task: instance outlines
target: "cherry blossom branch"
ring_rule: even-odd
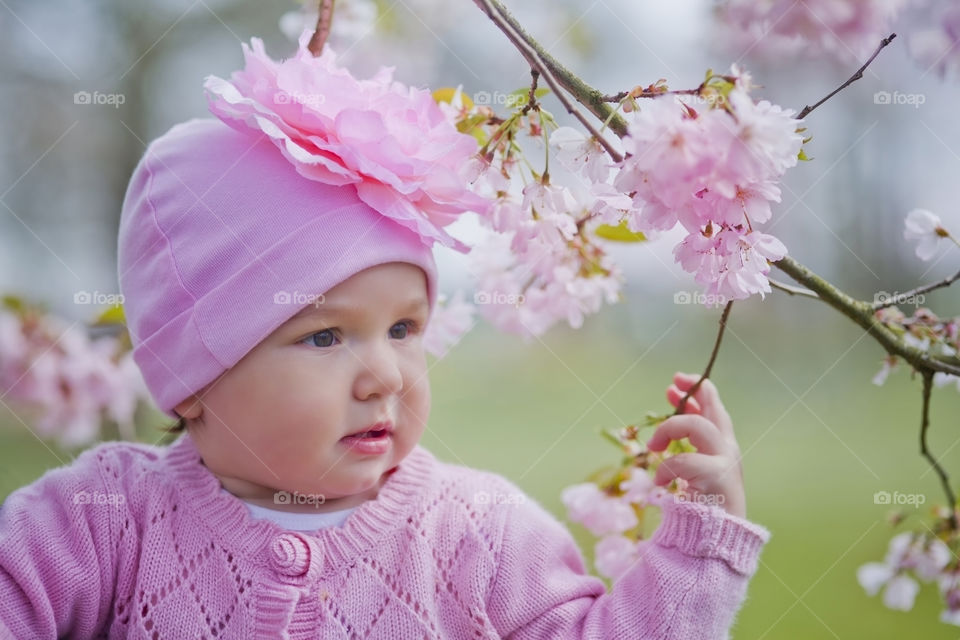
[[[898,355],[921,371],[928,369],[960,376],[960,359],[945,357],[934,358],[925,352],[906,344],[873,315],[872,304],[854,299],[788,256],[774,264],[800,284],[804,285],[820,299],[829,304],[865,329],[892,355]],[[544,53],[544,60],[549,59],[550,70],[558,82],[598,118],[603,120],[611,116],[611,108],[603,101],[604,95],[588,85],[558,62]],[[522,29],[497,0],[475,0],[475,2],[497,7],[503,13],[503,21],[511,24],[514,32],[523,38],[525,47],[542,51],[541,46],[527,34]],[[891,42],[895,34],[881,41],[881,46],[851,78],[828,96],[811,107],[803,109],[807,114],[862,75],[863,70],[875,59],[877,53]],[[612,124],[620,116],[615,116],[611,121],[611,128],[620,136],[626,135],[626,125],[621,118],[616,128]]]
[[[797,119],[802,119],[811,112],[855,81],[861,79],[866,68],[870,65],[880,52],[884,48],[890,44],[896,37],[896,33],[893,33],[889,36],[882,39],[878,47],[866,62],[845,82],[812,106],[805,106],[797,116]]]
[[[898,300],[907,299],[936,289],[950,286],[955,281],[960,279],[960,270],[958,272],[937,282],[915,288],[904,293],[890,298],[884,301],[876,301],[873,305],[874,310],[882,309],[897,304]]]
[[[939,476],[950,507],[950,520],[953,530],[957,530],[957,505],[955,495],[950,485],[948,475],[936,459],[928,450],[926,438],[929,425],[929,407],[931,394],[933,374],[932,370],[923,372],[922,412],[920,438],[921,452],[923,456],[927,458],[933,468]]]
[[[604,94],[585,83],[543,49],[542,45],[528,34],[499,0],[473,0],[508,37],[526,59],[542,73],[546,69],[552,78],[601,121],[609,120],[609,128],[620,137],[627,135],[627,123],[604,100]],[[533,51],[539,61],[540,65],[534,65],[525,50]],[[524,46],[518,46],[515,38],[522,42]],[[561,92],[555,88],[554,90],[560,98]],[[592,127],[586,128],[593,133]]]
[[[505,8],[495,0],[475,0],[491,19],[504,33],[529,63],[532,69],[536,70],[543,78],[569,113],[577,118],[580,122],[606,151],[614,162],[620,162],[623,158],[597,130],[593,125],[569,100],[546,63],[541,57],[539,51],[528,43],[529,36],[519,32],[506,18],[507,12]]]
[[[960,359],[946,356],[934,357],[922,350],[908,345],[875,316],[872,303],[855,299],[845,293],[788,256],[772,264],[795,280],[817,294],[818,298],[839,311],[870,333],[890,355],[900,356],[920,372],[933,371],[960,375]]]
[[[308,44],[308,50],[316,57],[320,56],[324,45],[330,33],[335,0],[320,0],[317,26]]]
[[[768,277],[768,281],[772,287],[783,291],[791,295],[798,295],[818,299],[820,297],[815,293],[809,290],[791,286]]]
[[[867,331],[890,355],[901,357],[922,373],[924,379],[922,424],[921,429],[921,451],[937,471],[951,507],[951,523],[953,530],[957,530],[956,501],[946,473],[926,447],[926,435],[929,424],[929,404],[931,385],[934,371],[960,376],[960,358],[944,356],[935,357],[923,350],[908,345],[877,317],[872,303],[854,299],[788,256],[773,264],[807,289],[801,289],[771,281],[772,285],[790,294],[820,299],[842,313]],[[474,0],[485,7],[488,14],[517,46],[520,40],[523,44],[519,48],[534,68],[536,62],[549,66],[551,75],[545,76],[558,96],[562,95],[553,84],[558,82],[595,116],[602,121],[609,121],[612,130],[623,138],[627,133],[625,122],[603,101],[613,98],[599,93],[545,53],[537,42],[528,36],[497,0]],[[801,119],[858,79],[877,56],[897,35],[893,34],[883,40],[870,58],[844,83],[814,105],[804,107],[796,118]],[[676,414],[682,412],[688,399],[709,375],[716,358],[732,302],[727,304],[721,319],[720,329],[705,372],[678,404]],[[960,275],[919,289],[915,293],[948,285]],[[500,20],[494,17],[493,7],[497,7]],[[541,54],[539,61],[529,51]],[[590,132],[595,131],[580,118]],[[508,23],[513,29],[503,28]]]
[[[673,415],[678,415],[683,413],[688,400],[700,387],[703,381],[709,377],[717,357],[728,318],[734,301],[730,300],[725,306],[720,319],[718,332],[712,352],[705,369],[699,380],[689,389],[679,402]]]

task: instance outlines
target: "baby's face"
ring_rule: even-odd
[[[273,507],[313,511],[322,495],[321,511],[352,506],[357,498],[376,490],[383,473],[399,464],[418,442],[429,418],[430,398],[422,336],[429,312],[425,274],[416,266],[404,263],[390,263],[363,270],[326,292],[322,303],[310,305],[277,329],[202,394],[202,420],[190,430],[206,466],[219,478],[226,489],[239,497]],[[382,421],[391,421],[394,429],[383,453],[368,453],[342,439]],[[280,490],[313,497],[299,509],[296,504],[274,505],[274,493]]]

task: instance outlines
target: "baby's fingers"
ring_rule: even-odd
[[[692,397],[698,401],[702,415],[713,422],[725,435],[733,435],[733,428],[732,421],[721,400],[717,388],[709,378],[704,380]],[[686,393],[700,379],[700,375],[681,373],[677,372],[673,380],[679,391]]]
[[[710,472],[710,456],[698,453],[683,453],[671,457],[661,462],[657,468],[653,482],[658,486],[664,486],[670,483],[674,478],[682,478],[692,484],[700,475]]]
[[[678,407],[680,401],[687,393],[680,391],[676,385],[671,385],[667,390],[667,398],[669,403],[674,407]],[[695,398],[691,395],[688,399],[684,408],[684,413],[693,413],[697,414],[701,413],[701,408]]]
[[[710,455],[719,453],[724,450],[724,444],[721,434],[713,424],[705,418],[694,414],[685,414],[670,417],[659,425],[647,444],[648,450],[659,451],[665,449],[671,440],[677,440],[687,437],[698,451]]]

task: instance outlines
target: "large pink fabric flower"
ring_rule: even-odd
[[[337,66],[335,53],[327,46],[320,57],[314,57],[306,48],[311,32],[302,33],[296,55],[279,63],[266,56],[262,40],[253,37],[249,46],[243,45],[246,67],[232,74],[229,81],[212,75],[205,80],[210,110],[233,128],[259,130],[269,137],[303,177],[334,185],[354,184],[361,199],[373,208],[419,234],[429,244],[435,241],[464,252],[468,248],[442,229],[467,210],[485,214],[490,202],[470,191],[462,172],[468,159],[477,151],[474,137],[460,133],[441,111],[428,90],[407,87],[392,80],[392,68],[383,68],[369,80],[357,80],[347,70]]]

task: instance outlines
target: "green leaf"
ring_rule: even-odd
[[[14,295],[7,294],[2,296],[2,305],[9,310],[20,313],[24,311],[27,305],[22,298]]]
[[[666,452],[674,455],[682,453],[693,452],[697,451],[696,447],[692,445],[687,437],[685,437],[679,440],[673,440],[667,445]]]
[[[646,240],[645,235],[641,232],[636,232],[630,231],[625,220],[616,226],[604,224],[597,227],[595,232],[597,236],[609,240],[623,242],[642,242]]]
[[[439,103],[440,102],[452,103],[457,91],[456,87],[442,87],[434,90],[432,93],[434,100]],[[465,109],[469,110],[473,108],[474,104],[471,98],[461,90],[460,95],[462,104]]]
[[[512,97],[508,106],[517,107],[523,107],[529,102],[529,87],[513,90],[509,95]],[[538,100],[549,93],[551,89],[545,88],[537,88],[535,91],[535,95]]]
[[[94,322],[94,325],[106,325],[117,324],[124,325],[126,324],[124,311],[122,305],[118,304],[108,308],[101,313]]]
[[[646,426],[656,426],[667,419],[670,415],[659,415],[652,412],[648,412],[645,416],[645,422]]]

